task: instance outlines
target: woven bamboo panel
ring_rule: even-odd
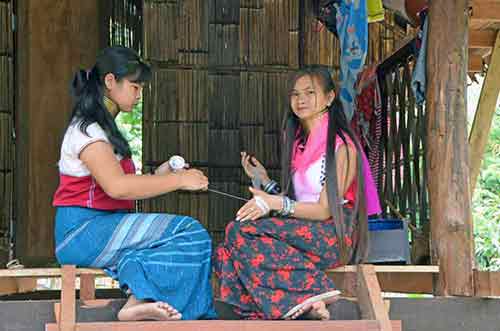
[[[191,64],[206,65],[208,61],[209,32],[206,28],[209,21],[211,7],[212,1],[200,0],[185,0],[179,2],[179,15],[177,21],[177,34],[179,63],[184,64]]]
[[[13,129],[14,105],[13,103],[15,90],[13,84],[13,38],[11,14],[12,12],[12,1],[2,1],[0,4],[0,264],[5,263],[4,258],[8,255],[9,237],[11,229],[10,224],[11,215],[13,211],[14,175],[15,153],[13,139]]]
[[[209,121],[211,130],[224,129],[229,129],[236,130],[239,126],[240,88],[240,75],[209,75],[209,90],[208,92],[210,96],[208,101],[209,107]]]
[[[288,108],[289,74],[301,65],[317,63],[329,65],[333,69],[334,77],[338,76],[340,48],[337,38],[325,29],[318,30],[313,14],[312,2],[296,0],[187,0],[183,1],[144,1],[144,52],[146,59],[153,63],[155,71],[151,85],[144,90],[144,161],[163,161],[173,154],[183,155],[191,165],[205,169],[210,181],[210,187],[235,195],[249,197],[248,186],[250,182],[242,170],[239,151],[246,150],[263,162],[272,178],[278,179],[280,174],[280,131],[283,117]],[[244,202],[211,193],[172,193],[158,199],[143,203],[145,210],[167,211],[191,215],[199,219],[210,231],[215,243],[222,241],[224,228]],[[370,48],[367,58],[368,63],[379,62],[394,50],[396,38],[401,32],[388,15],[388,21],[370,25]],[[420,196],[411,188],[420,184],[415,181],[396,187],[392,178],[390,194],[402,197],[407,210]],[[414,139],[415,135],[405,133],[398,136],[401,152],[391,152],[391,163],[395,157],[409,154],[414,143],[407,143],[408,137]],[[405,132],[418,127],[417,114],[410,116],[407,110],[405,123],[396,127],[396,132]],[[415,162],[403,161],[399,163],[401,167],[400,179],[408,178],[408,168],[413,176]],[[404,97],[407,107],[411,107],[411,99]]]
[[[144,16],[147,18],[144,22],[144,56],[150,60],[155,60],[178,63],[178,54],[179,42],[178,33],[180,17],[178,14],[179,10],[178,4],[170,2],[161,3],[145,1],[144,6]]]
[[[11,52],[13,44],[12,31],[11,8],[11,2],[0,2],[0,53],[4,53]]]
[[[14,156],[13,152],[12,129],[12,115],[4,113],[0,113],[0,171],[8,171],[12,170],[12,161]]]
[[[14,88],[13,87],[13,64],[12,57],[8,56],[0,56],[0,112],[8,113],[12,113]]]
[[[109,18],[109,22],[107,19],[102,22],[106,24],[105,28],[109,28],[109,37],[108,42],[110,46],[119,45],[131,48],[141,53],[143,46],[143,38],[142,34],[143,18],[143,0],[108,0],[108,3],[104,6],[106,7],[105,16]]]

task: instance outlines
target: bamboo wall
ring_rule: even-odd
[[[13,136],[14,106],[13,65],[13,37],[11,17],[12,5],[11,1],[0,1],[0,264],[8,259],[9,234],[9,224],[13,209],[13,174],[15,151]]]
[[[144,164],[159,163],[174,154],[183,155],[192,166],[202,168],[208,175],[211,187],[234,195],[247,196],[249,181],[241,170],[239,152],[245,150],[255,155],[269,169],[274,178],[279,179],[280,147],[279,129],[286,108],[288,75],[302,65],[318,63],[329,65],[337,73],[339,65],[339,43],[332,33],[318,28],[313,14],[312,1],[260,0],[180,0],[176,1],[144,1],[144,56],[154,67],[154,78],[144,97]],[[191,215],[199,220],[210,230],[215,242],[221,241],[226,224],[233,219],[237,210],[241,205],[240,201],[223,197],[212,193],[186,193],[180,192],[145,202],[142,207],[147,211],[158,211]],[[379,62],[395,49],[397,41],[405,35],[405,31],[397,28],[388,14],[388,21],[370,25],[370,49],[367,60],[371,63]]]

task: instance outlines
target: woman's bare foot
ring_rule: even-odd
[[[166,303],[162,302],[146,302],[138,300],[133,296],[130,296],[128,301],[118,313],[118,319],[121,321],[155,320],[163,321],[174,320],[180,320],[182,316],[176,309]]]
[[[325,302],[321,301],[318,301],[311,304],[306,305],[293,314],[289,319],[296,319],[300,316],[304,314],[306,318],[316,320],[330,320],[330,314],[326,306]]]

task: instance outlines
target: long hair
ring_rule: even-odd
[[[334,101],[327,109],[329,116],[326,153],[326,165],[328,202],[331,214],[334,220],[339,243],[340,259],[343,264],[353,263],[357,264],[362,262],[366,257],[368,248],[368,222],[366,208],[366,200],[364,188],[364,179],[362,175],[362,149],[346,118],[339,99],[336,94]],[[357,189],[355,205],[351,213],[344,214],[342,204],[343,198],[338,191],[338,181],[336,167],[335,142],[338,135],[347,146],[346,134],[354,144],[356,149],[357,167],[356,175],[357,183]],[[293,146],[297,130],[300,126],[299,120],[289,105],[289,109],[286,113],[283,123],[282,173],[281,180],[285,194],[294,197],[294,190],[291,178],[291,162]],[[326,66],[312,65],[298,71],[290,81],[289,92],[293,88],[297,80],[302,77],[307,76],[316,81],[325,94],[335,90],[335,86],[329,70]],[[352,246],[346,244],[345,235],[349,226],[353,224],[353,220],[357,220],[357,228],[354,233],[356,234]]]
[[[90,71],[80,70],[75,74],[72,83],[72,95],[74,100],[74,104],[69,124],[77,122],[80,130],[87,135],[87,127],[91,124],[96,122],[105,132],[114,150],[114,152],[124,157],[131,157],[131,150],[128,141],[123,137],[116,124],[113,117],[107,109],[104,103],[104,93],[105,89],[104,80],[105,76],[109,73],[113,73],[118,83],[125,78],[132,82],[141,83],[145,82],[151,79],[152,74],[149,66],[143,62],[136,52],[128,48],[119,46],[105,48],[98,56],[95,64]]]

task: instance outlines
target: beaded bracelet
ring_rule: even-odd
[[[295,212],[295,209],[296,201],[295,201],[291,199],[286,196],[283,196],[282,199],[282,208],[279,212],[280,215],[286,217],[293,216]]]

